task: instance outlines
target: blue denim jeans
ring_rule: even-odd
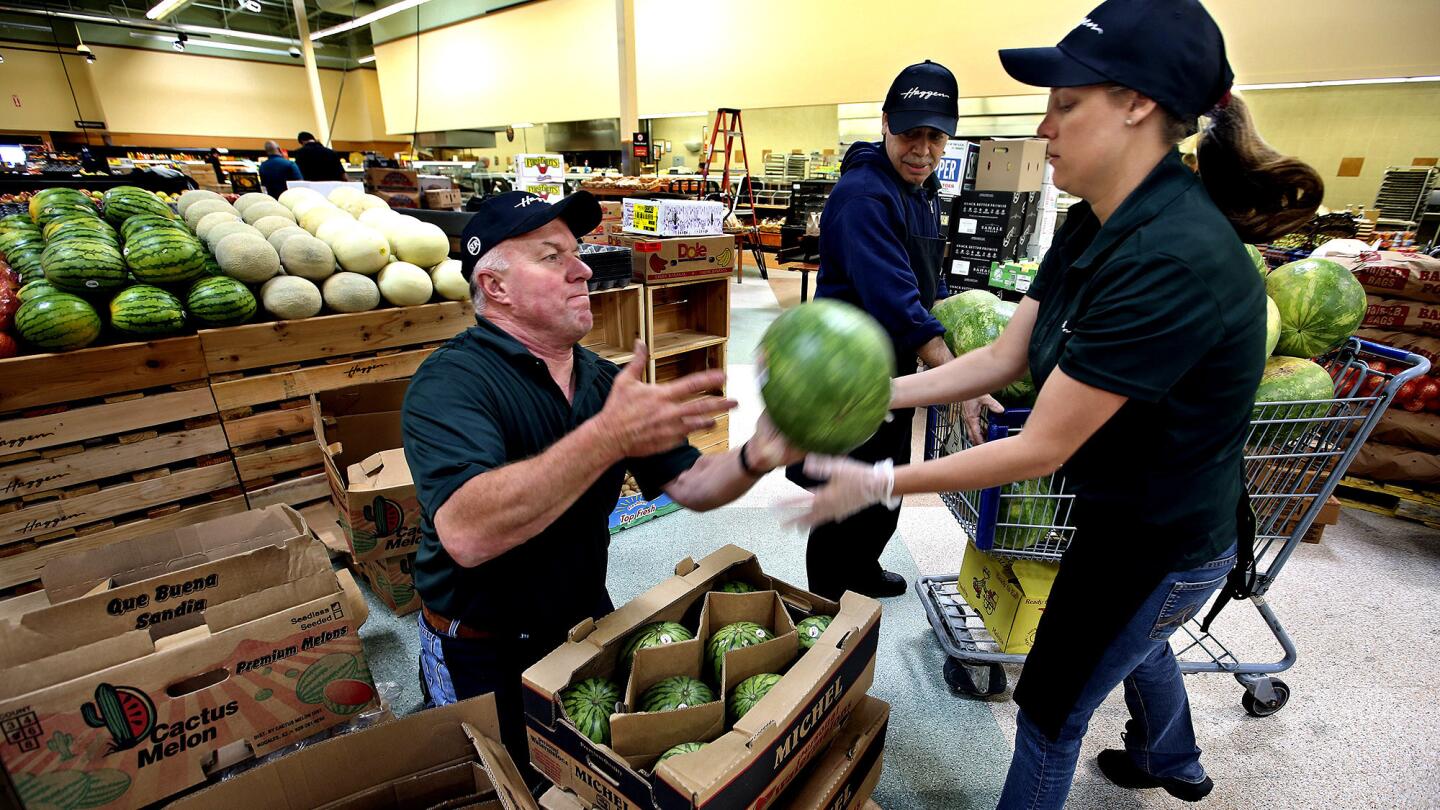
[[[1187,693],[1168,639],[1184,623],[1198,614],[1235,564],[1234,546],[1217,559],[1191,570],[1172,573],[1161,582],[1103,654],[1056,740],[1050,740],[1022,710],[1018,716],[1014,755],[999,802],[1000,810],[1038,810],[1063,807],[1070,789],[1081,744],[1093,712],[1117,685],[1123,683],[1126,703],[1129,710],[1124,746],[1136,764],[1152,776],[1198,782],[1206,778],[1193,732]]]

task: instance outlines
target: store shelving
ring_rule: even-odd
[[[659,359],[704,349],[727,342],[729,334],[729,294],[728,279],[707,280],[645,287],[645,334],[652,358]]]
[[[629,285],[621,288],[592,291],[590,295],[592,313],[594,321],[592,329],[580,342],[582,346],[594,352],[601,357],[619,365],[624,365],[634,358],[634,342],[642,337],[643,331],[642,304],[642,287],[638,285]]]

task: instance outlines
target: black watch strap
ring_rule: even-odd
[[[748,441],[741,445],[738,456],[740,465],[744,473],[751,477],[758,478],[765,474],[752,468],[749,462],[747,453],[748,447]]]

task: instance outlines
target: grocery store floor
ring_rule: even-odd
[[[1302,545],[1278,579],[1268,598],[1300,650],[1298,664],[1283,676],[1293,695],[1288,706],[1269,719],[1250,718],[1240,707],[1241,688],[1232,678],[1204,674],[1187,679],[1200,747],[1217,788],[1202,806],[1221,808],[1440,807],[1440,636],[1433,619],[1440,611],[1440,531],[1347,508],[1319,545]],[[1016,710],[1007,693],[995,701],[974,701],[950,693],[941,678],[944,655],[914,594],[886,601],[874,694],[892,704],[884,774],[874,799],[886,810],[994,807],[1010,756]],[[612,545],[609,585],[617,603],[632,597],[666,576],[676,561],[735,542],[755,551],[768,571],[797,584],[804,583],[804,537],[779,527],[797,490],[778,475],[766,479],[736,504],[708,514],[676,513],[617,535]],[[798,300],[799,274],[773,269],[767,285],[748,267],[744,284],[732,284],[731,393],[741,404],[731,419],[731,442],[747,438],[760,411],[751,362],[758,339],[781,308]],[[907,499],[898,533],[882,560],[907,577],[956,571],[965,539],[946,509],[933,497]],[[1092,762],[1099,749],[1118,745],[1126,710],[1118,692],[1095,715],[1077,772],[1070,807],[1114,809],[1186,806],[1158,791],[1131,792],[1109,786]],[[373,599],[371,619],[362,632],[377,680],[395,684],[387,693],[402,714],[419,707],[413,671],[418,650],[413,616],[397,620]],[[1249,605],[1232,605],[1215,624],[1215,633],[1243,660],[1272,660],[1280,654],[1268,630]],[[1012,687],[1019,669],[1008,671]]]

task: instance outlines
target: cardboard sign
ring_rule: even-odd
[[[935,174],[941,185],[941,193],[951,196],[959,196],[964,190],[973,189],[976,175],[976,163],[979,152],[979,143],[970,141],[951,139],[947,144],[940,161],[936,166]]]
[[[734,236],[654,238],[625,234],[612,235],[611,243],[632,249],[632,276],[635,281],[651,285],[729,277],[734,268],[737,251]]]

